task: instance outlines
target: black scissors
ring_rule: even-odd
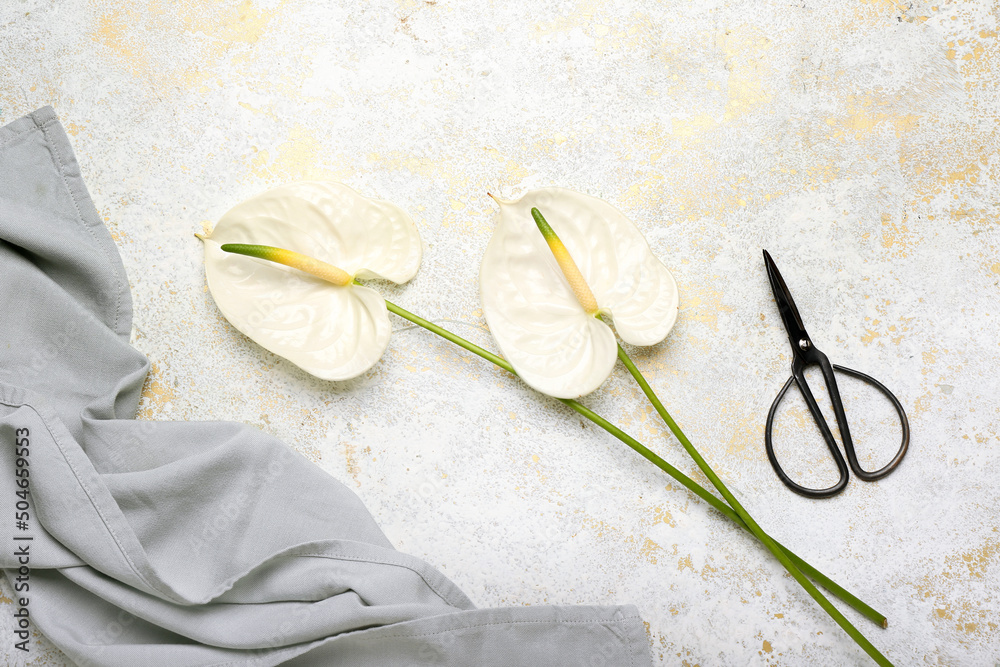
[[[887,475],[897,467],[907,452],[909,441],[909,426],[904,410],[898,399],[879,381],[861,372],[830,363],[828,357],[814,346],[806,331],[790,293],[770,254],[764,249],[763,255],[772,291],[787,332],[792,350],[791,376],[780,391],[771,406],[765,427],[765,445],[767,455],[775,471],[784,484],[800,495],[813,498],[825,498],[837,494],[846,487],[848,480],[848,467],[838,448],[831,431],[806,381],[804,372],[807,367],[817,365],[821,370],[833,408],[850,468],[863,481],[875,481]],[[837,483],[825,489],[809,489],[796,483],[782,470],[773,451],[772,440],[773,421],[779,404],[793,383],[798,386],[820,431],[836,463],[840,477]],[[835,370],[860,380],[876,388],[891,401],[899,417],[902,429],[902,444],[894,457],[884,468],[871,472],[862,469],[857,458],[834,373]]]

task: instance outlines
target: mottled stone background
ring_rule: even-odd
[[[481,606],[587,603],[639,605],[657,664],[866,665],[868,660],[759,545],[617,441],[478,359],[398,319],[389,351],[376,367],[353,382],[323,383],[252,343],[224,321],[206,288],[200,244],[193,235],[236,203],[277,184],[302,179],[334,179],[409,210],[426,244],[421,272],[405,287],[383,287],[387,297],[494,350],[479,304],[477,271],[495,219],[489,191],[511,198],[537,186],[558,185],[605,197],[635,221],[680,285],[680,320],[666,342],[634,354],[677,421],[768,531],[890,617],[885,631],[849,611],[848,616],[896,664],[991,665],[1000,660],[1000,306],[997,6],[993,2],[848,0],[534,2],[305,0],[70,2],[7,0],[0,6],[0,124],[51,103],[70,134],[91,193],[123,256],[136,306],[133,341],[153,362],[139,419],[240,420],[278,436],[360,494],[395,546],[444,570]],[[784,489],[771,470],[761,444],[767,408],[788,373],[789,351],[763,270],[761,247],[775,255],[817,344],[837,362],[876,374],[902,399],[913,429],[911,452],[895,474],[876,484],[854,482],[836,499],[810,502]],[[587,402],[687,472],[693,467],[620,368]],[[868,465],[889,459],[899,439],[888,404],[845,382],[849,413]],[[800,399],[782,411],[778,446],[789,466],[817,484],[833,477]],[[38,633],[27,656],[10,648],[10,614],[0,613],[0,651],[11,665],[65,665],[68,661]],[[0,612],[12,597],[3,585]]]

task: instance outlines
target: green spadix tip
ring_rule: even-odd
[[[558,237],[539,210],[533,207],[531,213],[536,225],[546,241],[550,241],[552,239],[558,239]]]
[[[221,250],[231,253],[255,257],[271,261],[280,261],[275,257],[279,257],[283,252],[290,256],[299,254],[298,253],[271,246],[251,244],[235,243],[227,243],[220,246]]]

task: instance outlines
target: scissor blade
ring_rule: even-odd
[[[764,259],[768,276],[774,297],[789,338],[790,343],[794,351],[798,352],[800,341],[809,339],[793,299],[769,252],[763,249]]]

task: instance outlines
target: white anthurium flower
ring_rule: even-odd
[[[609,316],[622,339],[630,344],[647,346],[663,341],[676,319],[678,307],[677,286],[671,274],[652,252],[638,228],[618,210],[602,200],[566,189],[548,188],[529,192],[517,201],[497,201],[500,206],[499,219],[481,264],[480,287],[486,322],[504,355],[527,385],[556,398],[574,398],[593,392],[609,375],[617,359],[617,343],[613,332],[600,316]],[[531,209],[541,211],[537,225]]]
[[[324,380],[344,380],[357,376],[373,366],[387,348],[391,330],[384,299],[374,290],[354,283],[355,278],[384,278],[400,284],[414,277],[421,260],[421,241],[414,223],[403,210],[387,202],[369,199],[342,184],[329,182],[302,182],[276,188],[235,206],[221,218],[209,236],[199,236],[204,240],[207,281],[215,301],[227,320],[255,342]],[[224,243],[257,246],[253,257],[222,250]]]

